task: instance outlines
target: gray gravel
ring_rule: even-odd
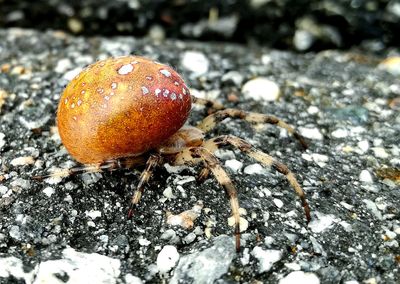
[[[88,279],[94,283],[193,283],[205,279],[210,283],[400,283],[400,213],[398,205],[400,198],[400,121],[399,108],[400,94],[399,67],[395,62],[357,52],[327,51],[316,54],[302,54],[263,49],[252,49],[236,45],[172,41],[157,43],[129,37],[103,38],[73,37],[60,32],[41,33],[27,30],[9,29],[0,32],[0,283],[87,283]],[[131,193],[138,181],[138,170],[96,174],[86,174],[61,180],[52,179],[42,183],[31,180],[32,175],[76,165],[61,144],[55,126],[55,112],[62,88],[81,68],[97,59],[125,54],[143,55],[171,65],[184,75],[194,95],[215,99],[230,107],[276,115],[299,129],[309,142],[309,149],[305,151],[286,132],[271,126],[253,128],[241,121],[226,119],[209,136],[228,133],[242,137],[287,164],[296,175],[306,191],[312,212],[312,221],[307,226],[300,202],[284,178],[271,169],[264,169],[252,160],[231,149],[219,151],[218,155],[237,186],[246,230],[242,234],[242,248],[240,253],[234,254],[232,229],[228,224],[229,204],[223,191],[212,178],[199,185],[194,180],[200,168],[173,168],[166,166],[155,173],[133,221],[125,219]],[[167,212],[177,215],[193,208],[197,203],[203,206],[191,230],[167,224]],[[189,120],[192,125],[206,114],[204,109],[195,107]],[[386,51],[388,55],[397,56],[395,52]],[[245,97],[241,91],[246,83]]]

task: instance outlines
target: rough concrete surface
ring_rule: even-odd
[[[153,42],[129,37],[74,37],[61,32],[39,32],[17,29],[0,30],[0,283],[139,283],[355,283],[400,283],[400,213],[398,204],[400,199],[399,177],[400,173],[400,90],[398,54],[387,51],[387,56],[377,57],[355,51],[326,51],[319,53],[301,54],[265,49],[252,49],[237,45],[174,41]],[[311,222],[307,224],[300,201],[284,177],[274,170],[262,167],[255,161],[229,147],[218,152],[218,156],[237,186],[243,220],[242,246],[240,253],[235,253],[232,228],[227,224],[231,213],[229,203],[222,189],[212,177],[199,185],[195,180],[201,167],[174,168],[167,165],[156,171],[147,188],[133,220],[127,220],[126,214],[131,195],[138,181],[140,169],[88,174],[40,182],[30,179],[33,175],[46,173],[53,169],[70,167],[76,165],[63,147],[55,127],[55,112],[63,87],[85,66],[99,59],[128,54],[143,55],[172,66],[182,74],[194,95],[216,100],[229,107],[276,115],[297,128],[307,139],[309,147],[306,151],[285,131],[272,126],[251,125],[240,120],[226,119],[208,135],[231,134],[239,136],[288,165],[306,192],[311,209]],[[188,209],[196,218],[192,228],[187,229],[167,221],[167,216],[179,215]],[[201,107],[194,107],[189,123],[196,124],[207,112]]]

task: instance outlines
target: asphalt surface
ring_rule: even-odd
[[[385,57],[396,56],[395,51],[388,50],[385,55],[378,57],[355,51],[332,51],[304,54],[226,44],[216,44],[167,40],[156,43],[149,40],[126,37],[102,38],[75,37],[59,32],[39,32],[8,28],[0,33],[0,283],[121,283],[400,283],[400,213],[399,209],[400,127],[399,103],[400,97],[399,65],[395,59],[384,61]],[[237,187],[244,220],[241,252],[235,253],[233,231],[228,222],[230,212],[229,203],[222,189],[212,177],[199,185],[196,180],[200,167],[171,168],[167,165],[156,171],[145,191],[139,211],[132,220],[127,220],[126,214],[131,194],[137,184],[141,169],[82,175],[39,182],[30,179],[33,175],[76,165],[62,145],[55,126],[56,107],[63,88],[83,67],[99,59],[128,54],[141,55],[171,65],[184,77],[193,95],[217,100],[225,106],[275,115],[297,128],[306,137],[309,147],[306,151],[285,131],[272,126],[251,126],[244,121],[225,119],[209,135],[231,134],[239,136],[283,162],[291,169],[304,189],[311,208],[311,222],[307,224],[300,201],[283,175],[264,167],[230,147],[216,153]],[[195,217],[191,229],[174,224],[170,217],[187,211]],[[188,123],[194,125],[206,115],[206,109],[194,107]]]

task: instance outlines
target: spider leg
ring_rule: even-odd
[[[196,178],[196,180],[198,183],[202,183],[203,182],[209,177],[210,171],[209,167],[205,167],[203,168],[202,168],[200,172]]]
[[[139,202],[144,191],[145,184],[148,182],[152,174],[154,169],[161,164],[163,159],[162,159],[161,155],[157,154],[152,154],[148,159],[146,163],[146,167],[145,168],[141,174],[137,187],[132,197],[129,210],[128,211],[128,220],[132,217],[135,210]]]
[[[206,107],[207,108],[215,110],[219,110],[224,109],[224,106],[221,104],[215,101],[201,98],[196,97],[192,95],[191,97],[192,101],[192,103],[199,105],[202,105]]]
[[[285,164],[281,163],[271,156],[259,150],[254,147],[249,143],[242,139],[238,137],[230,135],[223,135],[208,140],[203,143],[204,147],[208,149],[213,149],[223,146],[227,145],[231,145],[251,157],[260,162],[266,166],[271,166],[279,172],[283,174],[294,189],[297,194],[301,200],[306,216],[307,222],[310,222],[311,219],[309,206],[305,196],[305,193],[292,172],[288,168]]]
[[[109,171],[113,171],[119,169],[131,168],[138,165],[143,165],[145,162],[145,156],[138,156],[136,157],[132,157],[110,160],[106,161],[102,163],[83,165],[70,168],[66,169],[61,169],[49,174],[32,176],[32,179],[39,181],[42,181],[47,178],[58,177],[63,178],[83,173],[92,173]]]
[[[203,147],[191,147],[185,149],[178,153],[176,157],[185,163],[195,163],[199,158],[204,164],[205,168],[212,172],[214,176],[218,182],[225,190],[228,196],[235,224],[235,234],[236,250],[239,251],[240,249],[240,222],[239,203],[236,189],[230,178],[226,172],[222,167],[218,159],[207,149]]]
[[[258,113],[250,112],[243,111],[243,110],[229,108],[227,109],[223,109],[209,115],[200,122],[197,127],[205,132],[211,131],[217,124],[223,120],[228,117],[241,119],[247,121],[251,123],[263,123],[272,124],[285,129],[296,138],[304,149],[307,149],[307,144],[303,136],[302,136],[291,126],[285,122],[275,116]]]

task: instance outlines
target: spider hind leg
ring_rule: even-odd
[[[296,178],[286,165],[280,162],[271,156],[257,149],[247,142],[241,138],[231,135],[223,135],[215,138],[210,139],[204,142],[204,146],[209,149],[219,148],[223,146],[230,145],[238,149],[245,154],[253,158],[261,163],[265,166],[269,167],[270,166],[285,176],[288,181],[293,188],[300,199],[302,203],[306,218],[308,224],[311,221],[310,208],[306,199],[304,191],[298,182]]]

